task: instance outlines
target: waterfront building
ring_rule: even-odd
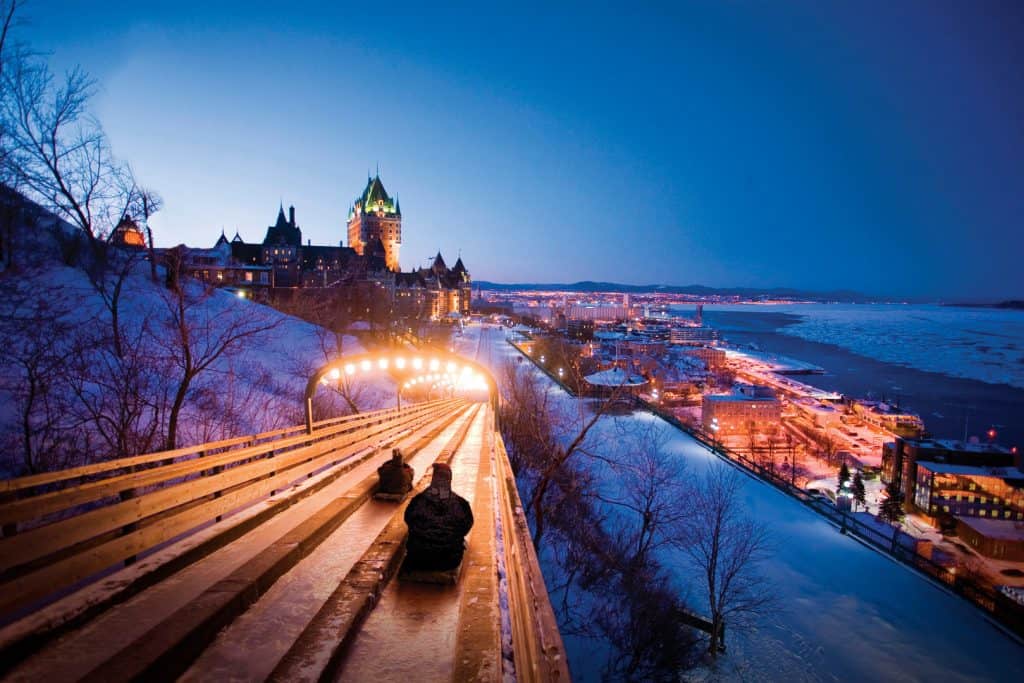
[[[671,329],[669,337],[670,343],[674,345],[706,345],[717,341],[717,331],[712,328],[706,327],[675,327]]]
[[[946,439],[926,439],[897,437],[894,441],[884,444],[882,455],[882,481],[886,483],[896,483],[908,500],[913,497],[913,486],[916,479],[917,462],[928,462],[994,468],[1021,468],[1020,454],[1000,444],[980,442],[976,439],[965,441]]]
[[[881,428],[898,437],[913,438],[920,437],[924,432],[924,424],[919,416],[911,413],[904,413],[883,402],[862,400],[853,400],[851,403],[854,413],[860,416],[864,421]]]
[[[1021,469],[1021,456],[1014,450],[997,444],[972,441],[897,438],[883,447],[883,481],[895,483],[904,496],[906,511],[918,515],[934,526],[954,530],[979,551],[993,557],[1004,559],[1024,559],[1024,473]]]
[[[726,359],[726,352],[722,349],[709,346],[699,346],[694,348],[685,350],[681,353],[685,356],[696,358],[703,361],[708,370],[715,371],[724,366]]]
[[[965,516],[957,518],[956,534],[983,555],[996,559],[1015,562],[1024,562],[1024,522]]]
[[[908,509],[927,518],[935,524],[944,517],[976,517],[988,519],[1010,520],[1020,522],[1024,521],[1024,473],[1015,467],[989,467],[926,461],[917,461],[915,469],[915,477],[908,488],[907,505]]]
[[[738,385],[732,393],[717,395],[704,395],[702,405],[702,422],[704,429],[714,432],[718,436],[743,435],[748,433],[752,427],[756,432],[781,424],[781,403],[770,387],[751,385]]]
[[[565,314],[566,320],[612,321],[618,321],[629,320],[632,316],[632,309],[628,306],[596,306],[572,305],[565,308]]]

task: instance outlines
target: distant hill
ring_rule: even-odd
[[[474,285],[480,289],[492,291],[557,291],[580,292],[635,293],[661,293],[689,295],[703,297],[738,297],[750,299],[780,298],[810,301],[867,302],[880,300],[855,291],[841,290],[822,292],[812,292],[790,288],[716,288],[699,285],[678,286],[674,285],[634,285],[606,282],[584,281],[568,284],[555,284],[521,283],[509,284],[475,280]]]
[[[995,303],[978,303],[974,302],[956,303],[946,303],[945,306],[975,308],[990,308],[1016,310],[1024,310],[1024,300],[1007,300]]]

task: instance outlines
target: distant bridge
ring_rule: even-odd
[[[494,380],[481,366],[443,353],[366,354],[323,367],[311,380],[306,405],[317,385],[347,373],[400,370],[404,383],[472,381],[489,391],[490,403],[448,398],[327,420],[299,426],[0,482],[0,674],[10,680],[384,680],[491,680],[564,681],[569,678],[564,649],[535,556],[504,445],[495,428]],[[470,533],[459,582],[452,587],[392,581],[404,557],[404,504],[375,501],[376,469],[398,446],[414,468],[422,491],[432,462],[451,463],[454,489],[471,502],[476,522]]]

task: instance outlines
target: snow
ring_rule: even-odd
[[[1003,309],[951,307],[935,305],[873,304],[790,304],[770,306],[772,312],[793,314],[802,317],[798,323],[781,327],[779,332],[811,341],[835,345],[858,354],[886,362],[947,375],[1024,388],[1024,315],[1019,311]],[[765,311],[764,305],[715,305],[714,310]]]
[[[816,365],[784,356],[746,349],[736,348],[724,348],[726,355],[731,359],[735,357],[756,361],[765,365],[773,371],[781,374],[792,373],[800,373],[823,372],[823,369]]]
[[[588,383],[597,386],[615,387],[620,386],[638,386],[646,384],[646,380],[642,377],[635,375],[629,375],[620,368],[616,367],[611,369],[595,373],[584,378]]]
[[[181,414],[178,433],[181,446],[303,423],[304,417],[303,396],[310,373],[334,355],[335,336],[311,324],[219,289],[204,295],[198,282],[185,280],[186,291],[200,300],[189,313],[191,322],[214,335],[233,321],[254,321],[276,325],[272,330],[245,338],[196,378]],[[82,268],[66,266],[57,256],[55,246],[47,231],[38,231],[19,243],[22,266],[2,274],[5,297],[16,293],[49,306],[72,331],[110,329],[109,313]],[[161,271],[158,283],[151,282],[148,263],[138,261],[125,279],[121,296],[120,321],[126,333],[126,344],[153,356],[168,352],[163,343],[170,335],[171,318]],[[26,385],[22,370],[0,356],[0,444],[16,441],[15,412],[11,393]],[[357,388],[360,409],[374,409],[394,405],[394,386],[388,377],[370,377]],[[25,342],[16,329],[6,329],[0,320],[0,337],[15,345]],[[341,351],[347,354],[363,351],[356,337],[344,336]],[[161,381],[170,388],[177,379],[173,364]],[[345,405],[336,397],[328,397],[332,410],[341,415]],[[0,474],[14,465],[0,461]],[[59,342],[67,345],[72,333]]]
[[[776,540],[775,555],[762,569],[783,608],[762,618],[755,632],[744,634],[728,633],[728,651],[717,674],[725,678],[761,681],[794,680],[890,680],[997,681],[1020,680],[1024,673],[1024,647],[972,605],[892,559],[847,536],[805,506],[768,485],[747,476],[743,492],[748,513],[768,523]],[[667,448],[686,465],[686,476],[698,476],[704,468],[728,466],[697,442],[647,413],[637,412],[625,417],[606,417],[598,423],[594,441],[608,458],[628,458],[626,442],[615,438],[616,420],[663,426],[669,439]],[[594,681],[604,656],[590,643],[566,636],[574,678]],[[681,557],[669,557],[667,565],[677,568],[675,577],[684,593],[698,595],[694,581]],[[491,333],[493,368],[498,375],[501,360],[513,353],[499,334]],[[575,411],[575,401],[538,372],[537,381],[548,383],[570,413]],[[469,328],[464,341],[474,349],[479,328]]]

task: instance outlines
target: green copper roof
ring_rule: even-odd
[[[400,214],[398,207],[397,202],[388,195],[379,176],[368,179],[367,185],[360,197],[356,199],[356,204],[360,205],[363,211],[375,211],[382,208],[384,212],[389,213]]]

